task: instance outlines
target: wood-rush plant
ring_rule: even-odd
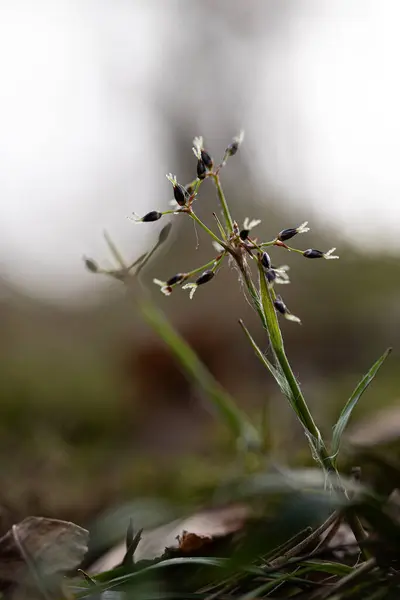
[[[241,227],[233,217],[221,184],[220,173],[230,158],[236,155],[243,140],[242,132],[228,146],[220,163],[216,165],[204,146],[202,137],[196,137],[193,142],[193,150],[196,160],[197,177],[187,185],[182,185],[173,174],[166,175],[173,188],[173,209],[162,211],[154,210],[141,217],[134,214],[131,219],[136,223],[147,223],[159,220],[165,215],[184,216],[191,219],[209,235],[212,240],[216,255],[207,263],[188,272],[179,272],[165,280],[155,279],[154,283],[160,287],[162,293],[168,296],[178,287],[189,291],[189,295],[192,299],[198,288],[212,281],[225,261],[233,261],[239,271],[250,301],[257,312],[270,341],[270,353],[269,357],[258,347],[250,333],[241,320],[240,325],[259,359],[274,378],[293,409],[305,432],[313,457],[330,477],[341,487],[337,469],[337,459],[342,433],[358,400],[370,383],[389,353],[389,348],[371,368],[361,381],[344,407],[334,428],[331,442],[329,446],[323,438],[315,422],[286,355],[283,338],[279,323],[279,316],[299,324],[301,320],[292,313],[276,290],[277,286],[289,283],[288,266],[274,266],[266,249],[273,246],[302,255],[306,259],[338,259],[334,248],[324,251],[312,248],[303,250],[286,245],[288,241],[298,235],[309,231],[307,221],[296,227],[283,229],[270,240],[262,241],[253,236],[253,229],[261,223],[258,219],[246,219]],[[186,372],[206,394],[231,428],[243,447],[255,449],[260,443],[260,434],[237,407],[232,398],[220,386],[191,349],[173,328],[164,316],[152,303],[143,286],[136,284],[134,297],[142,314],[168,345],[180,362]],[[152,250],[131,264],[126,263],[110,239],[105,238],[118,264],[118,268],[110,271],[99,268],[92,259],[84,259],[89,271],[107,274],[126,283],[139,282],[139,276],[144,267],[166,238],[171,226],[170,222],[161,232],[158,242]],[[215,231],[196,215],[196,204],[204,179],[211,179],[215,186],[223,221],[214,213]],[[355,518],[351,524],[357,539],[363,538],[364,534],[359,521]],[[257,278],[253,274],[250,265],[256,266]]]

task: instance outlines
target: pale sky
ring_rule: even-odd
[[[171,193],[163,174],[173,169],[168,160],[168,129],[157,104],[150,100],[156,88],[162,94],[159,63],[166,64],[170,45],[179,43],[177,21],[184,23],[184,1],[167,0],[1,0],[0,13],[0,270],[29,292],[59,297],[93,288],[93,279],[82,270],[81,255],[105,257],[102,230],[106,227],[124,249],[140,254],[146,231],[129,223],[125,217],[134,210],[139,213],[154,209],[155,198],[166,204]],[[270,182],[292,201],[310,207],[310,214],[320,213],[322,219],[356,236],[359,244],[373,239],[384,245],[386,235],[391,249],[400,248],[400,168],[400,86],[398,77],[400,4],[395,0],[301,0],[286,4],[286,13],[273,35],[261,36],[252,53],[240,38],[232,41],[226,58],[239,66],[232,75],[242,101],[241,123],[246,130],[246,144],[255,166],[254,172],[260,183]],[[162,75],[180,84],[179,61]],[[207,71],[193,74],[199,86]],[[247,0],[249,7],[260,8],[260,0]],[[246,64],[246,51],[253,61],[250,72]],[[268,9],[283,0],[269,0]]]

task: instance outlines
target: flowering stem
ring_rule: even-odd
[[[219,174],[214,174],[213,177],[217,191],[218,196],[223,213],[228,231],[231,233],[233,232],[233,222],[228,206],[219,178]]]
[[[262,265],[258,264],[259,272],[260,290],[262,306],[265,317],[266,327],[277,363],[288,384],[290,392],[287,396],[292,407],[303,426],[307,435],[313,455],[315,454],[324,470],[328,473],[334,474],[337,478],[339,488],[346,499],[347,495],[341,483],[339,475],[318,428],[314,420],[291,367],[285,352],[282,335],[273,302],[273,297],[268,285]],[[358,542],[365,539],[366,535],[360,522],[356,515],[349,515],[348,522]],[[363,548],[362,552],[366,555]]]
[[[260,244],[259,245],[260,248],[273,246],[276,245],[276,239],[273,240],[268,242],[264,242]]]
[[[203,265],[187,273],[186,272],[185,280],[189,279],[198,273],[204,271],[208,269],[215,271],[222,261],[226,254],[224,251],[218,259],[214,259]]]
[[[198,225],[219,244],[223,247],[225,248],[226,244],[203,223],[195,213],[191,210],[191,211],[187,213],[190,215],[192,219],[198,223]]]

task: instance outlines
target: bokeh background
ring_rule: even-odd
[[[400,168],[400,88],[398,74],[400,4],[392,0],[133,0],[2,0],[0,7],[0,414],[1,526],[31,513],[70,519],[86,525],[107,510],[139,496],[169,495],[179,502],[190,497],[201,504],[205,489],[232,470],[233,444],[226,429],[210,415],[206,399],[197,397],[162,343],[141,321],[121,285],[86,272],[81,257],[87,254],[106,266],[111,263],[102,234],[106,228],[126,257],[133,260],[153,244],[164,221],[136,226],[125,217],[167,207],[172,193],[164,173],[173,172],[182,183],[194,178],[195,161],[191,149],[193,136],[203,134],[209,151],[218,159],[235,133],[246,130],[245,144],[222,173],[225,190],[236,218],[261,217],[260,235],[269,239],[282,229],[309,220],[312,232],[297,239],[300,247],[337,248],[341,261],[310,261],[274,250],[274,260],[292,266],[292,285],[283,290],[289,307],[302,318],[303,327],[283,322],[288,353],[323,431],[327,433],[359,378],[390,344],[395,351],[354,414],[354,422],[398,401],[398,346],[400,335]],[[150,281],[199,266],[214,256],[210,242],[186,220],[175,218],[172,238],[147,269],[144,277],[158,303],[214,373],[256,421],[267,405],[270,461],[292,464],[306,460],[307,446],[284,401],[255,358],[236,322],[241,316],[264,349],[268,344],[237,283],[237,273],[226,267],[190,301],[183,290],[165,299]],[[207,181],[198,204],[200,215],[211,224],[217,197]]]

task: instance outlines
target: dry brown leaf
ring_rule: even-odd
[[[56,575],[60,575],[76,568],[81,562],[88,549],[88,531],[70,522],[40,517],[29,517],[14,526],[0,539],[0,581],[7,582],[19,583],[35,580],[35,575],[39,574],[43,579],[52,578]]]
[[[212,537],[204,535],[200,535],[183,530],[182,535],[177,536],[178,544],[178,550],[182,553],[186,554],[190,554],[197,551],[213,541]]]

